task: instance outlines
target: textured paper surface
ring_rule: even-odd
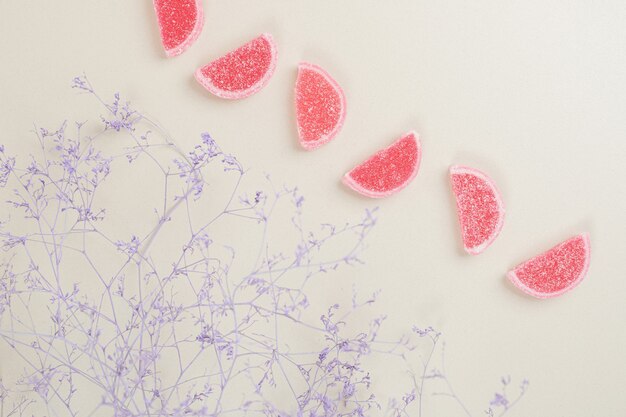
[[[101,91],[121,91],[165,126],[183,148],[191,147],[201,131],[207,130],[247,166],[299,185],[310,200],[309,213],[314,219],[355,217],[364,207],[381,206],[381,219],[369,242],[368,265],[358,271],[363,289],[383,289],[380,306],[399,327],[411,321],[439,327],[445,333],[448,369],[468,407],[482,411],[502,373],[531,380],[529,393],[511,415],[617,416],[626,413],[622,390],[626,383],[626,336],[626,281],[620,264],[626,252],[626,199],[621,191],[626,177],[626,77],[626,11],[622,1],[482,1],[346,1],[290,2],[210,1],[205,8],[207,23],[195,47],[177,59],[164,59],[150,1],[0,2],[0,48],[3,54],[0,81],[2,142],[27,154],[32,143],[31,126],[56,124],[62,118],[81,120],[83,101],[68,88],[71,78],[84,70]],[[483,254],[475,258],[463,254],[446,169],[455,163],[480,167],[497,179],[507,208],[507,219],[499,239]],[[311,154],[299,149],[292,102],[297,63],[304,60],[319,63],[342,82],[351,109],[341,133],[332,143]],[[273,34],[280,49],[279,63],[271,84],[258,94],[240,102],[226,102],[209,96],[193,79],[193,70],[220,52],[234,48],[265,30]],[[505,271],[556,242],[580,231],[590,231],[593,250],[589,276],[576,290],[558,299],[543,301],[524,297],[506,281]],[[339,183],[344,171],[410,128],[420,132],[424,153],[420,173],[409,188],[384,202],[371,202],[348,191]],[[4,353],[0,357],[1,370],[13,359]],[[349,284],[334,290],[350,291]]]

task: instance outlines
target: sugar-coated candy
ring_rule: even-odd
[[[524,292],[538,298],[549,298],[558,296],[576,287],[584,278],[588,270],[590,258],[590,248],[589,235],[584,233],[575,236],[561,243],[549,250],[519,265],[509,272],[507,276],[512,283]]]
[[[414,132],[409,132],[388,147],[377,152],[364,162],[354,168],[344,176],[343,182],[349,187],[363,195],[374,198],[382,198],[395,193],[406,187],[416,175],[419,169],[422,154],[420,141],[418,135]]]
[[[154,9],[156,13],[163,46],[168,57],[172,57],[180,54],[189,48],[196,40],[202,31],[204,20],[202,0],[153,0]]]
[[[346,102],[343,90],[333,78],[323,69],[316,65],[308,63],[299,63],[295,91],[296,120],[300,144],[305,150],[313,150],[332,140],[342,127],[346,113]]]
[[[266,33],[261,35],[240,47],[198,69],[195,73],[196,80],[210,92],[219,97],[227,99],[239,99],[247,97],[259,91],[266,85],[273,74],[276,66],[277,54],[276,46],[271,35]]]
[[[493,180],[480,170],[464,166],[457,165],[451,167],[449,172],[452,188],[456,201],[457,214],[460,226],[463,245],[466,252],[473,255],[479,254],[492,244],[502,229],[505,210],[500,194]]]

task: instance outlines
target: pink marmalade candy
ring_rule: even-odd
[[[417,174],[421,159],[421,145],[417,133],[409,132],[388,147],[377,152],[367,160],[354,168],[344,176],[343,182],[349,187],[363,195],[374,198],[382,198],[395,193],[406,187]]]
[[[342,127],[346,112],[346,100],[342,89],[332,77],[324,70],[318,66],[308,63],[300,63],[298,67],[298,73],[295,90],[295,102],[298,132],[300,143],[305,150],[313,150],[332,140]]]
[[[576,287],[582,280],[587,273],[590,257],[590,247],[588,234],[580,234],[561,243],[549,250],[519,265],[506,275],[513,284],[526,293],[538,298],[549,298],[558,296]]]
[[[499,193],[493,181],[481,171],[463,166],[451,166],[450,171],[450,178],[452,185],[452,189],[456,199],[457,213],[460,225],[464,248],[467,253],[474,255],[481,253],[493,242],[500,232],[503,224],[504,216],[504,207]]]
[[[261,90],[267,83],[273,74],[275,69],[277,57],[277,50],[271,34],[263,34],[253,40],[200,68],[195,73],[196,80],[210,92],[219,97],[227,99],[239,99],[247,97]]]
[[[202,0],[153,0],[153,3],[159,25],[162,42],[167,56],[172,57],[180,54],[190,47],[197,39],[202,30],[204,21],[202,4]]]

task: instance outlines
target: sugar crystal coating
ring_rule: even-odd
[[[301,63],[298,68],[298,74],[295,91],[295,101],[298,132],[301,145],[308,150],[317,148],[333,139],[341,128],[345,117],[346,107],[345,96],[342,89],[332,77],[324,70],[318,66],[307,63]]]
[[[589,266],[590,252],[589,238],[587,234],[579,234],[559,244],[547,251],[519,265],[507,274],[512,283],[525,292],[538,298],[548,298],[560,295],[576,287],[586,275]]]
[[[469,254],[478,254],[488,247],[498,235],[503,225],[504,213],[504,207],[498,190],[493,181],[485,174],[478,170],[463,166],[453,166],[450,170],[450,177],[452,188],[456,201],[457,211],[464,248]]]
[[[209,91],[219,97],[230,99],[245,98],[257,92],[265,86],[273,74],[276,64],[276,48],[272,36],[268,34],[263,34],[242,46],[213,61],[196,71],[195,76],[198,82]]]
[[[367,160],[347,173],[344,178],[344,183],[356,191],[366,196],[374,198],[381,198],[396,193],[408,185],[418,172],[421,159],[421,146],[418,136],[413,132],[409,132],[388,147],[377,152]]]
[[[168,57],[179,55],[195,42],[202,30],[204,21],[202,4],[202,0],[153,0],[154,9],[156,13],[160,31],[162,43],[165,49],[166,53]]]

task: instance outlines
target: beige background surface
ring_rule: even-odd
[[[205,129],[247,166],[299,185],[308,199],[312,221],[353,217],[366,207],[381,206],[381,220],[370,241],[366,267],[359,270],[362,288],[382,288],[381,307],[398,328],[409,323],[431,324],[443,330],[447,343],[447,367],[467,405],[480,416],[501,375],[530,379],[530,391],[512,416],[624,416],[626,407],[623,391],[626,384],[626,282],[623,266],[626,249],[625,236],[626,124],[626,7],[622,1],[458,0],[419,1],[205,1],[206,25],[197,43],[184,55],[170,60],[163,58],[150,1],[108,0],[16,1],[0,0],[0,112],[1,142],[14,147],[31,140],[31,124],[48,125],[64,118],[81,120],[83,102],[68,88],[71,77],[84,71],[102,92],[119,90],[167,127],[183,148],[191,147]],[[508,214],[500,239],[480,257],[462,254],[446,173],[452,163],[470,164],[490,173],[502,191]],[[291,100],[296,64],[303,59],[324,66],[345,88],[349,107],[345,127],[335,142],[311,154],[298,149]],[[246,101],[228,102],[212,98],[193,81],[193,69],[264,31],[273,33],[279,46],[279,66],[268,87]],[[581,230],[590,232],[593,255],[588,278],[574,291],[558,299],[538,301],[518,294],[504,279],[509,267]],[[420,174],[406,191],[383,201],[370,201],[345,190],[339,179],[348,168],[411,128],[422,135],[424,155]]]

